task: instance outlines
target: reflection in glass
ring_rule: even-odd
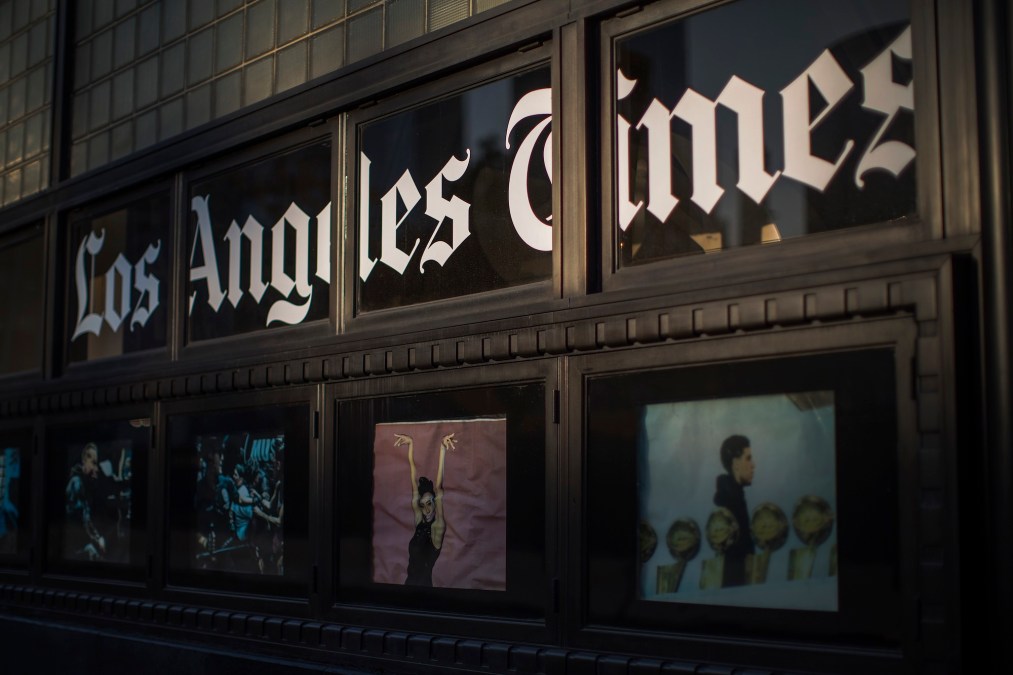
[[[908,2],[859,0],[792,3],[790,12],[773,0],[746,0],[653,27],[616,41],[615,199],[616,265],[622,267],[672,257],[774,242],[820,232],[904,218],[915,212],[912,54]]]
[[[357,312],[367,312],[512,287],[550,278],[552,273],[551,97],[549,68],[540,68],[476,86],[470,90],[362,124],[358,126],[356,210]]]
[[[43,298],[43,271],[44,267],[43,240],[38,228],[31,228],[29,233],[0,241],[0,374],[4,374],[41,368],[44,296]]]
[[[118,356],[165,346],[168,316],[169,265],[171,260],[170,203],[168,193],[160,192],[99,215],[84,211],[71,214],[67,266],[67,361],[76,362]]]
[[[330,189],[331,145],[327,140],[287,151],[191,183],[188,193],[187,268],[187,333],[191,342],[327,318],[331,275],[331,212]]]

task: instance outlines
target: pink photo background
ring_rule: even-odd
[[[407,575],[408,544],[415,531],[410,474],[406,446],[394,447],[395,433],[410,435],[414,441],[414,457],[418,475],[436,481],[441,439],[448,434],[455,433],[456,448],[446,453],[444,481],[444,514],[447,527],[440,554],[433,568],[433,587],[493,590],[506,590],[506,419],[477,419],[407,423],[376,424],[374,446],[373,525],[373,582],[403,584]]]

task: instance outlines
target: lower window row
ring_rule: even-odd
[[[259,596],[292,601],[324,594],[338,606],[413,609],[544,622],[560,602],[579,607],[587,624],[645,629],[803,636],[883,645],[902,642],[902,497],[899,478],[906,412],[896,384],[906,362],[892,345],[759,358],[685,358],[669,347],[593,356],[483,367],[378,380],[159,403],[152,407],[37,421],[36,426],[0,428],[0,564],[8,573],[138,588],[138,592]]]

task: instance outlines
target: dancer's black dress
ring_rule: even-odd
[[[432,587],[432,569],[441,551],[433,546],[431,533],[432,523],[423,518],[417,525],[414,535],[409,543],[409,558],[405,585],[411,585]]]

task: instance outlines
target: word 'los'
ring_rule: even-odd
[[[101,313],[94,311],[93,298],[96,277],[95,260],[105,244],[105,229],[96,232],[91,232],[84,237],[77,250],[74,276],[77,301],[77,319],[71,341],[85,334],[99,335],[104,321],[113,332],[117,332],[128,318],[130,332],[139,326],[144,327],[160,304],[159,295],[160,281],[146,269],[157,261],[161,250],[161,239],[149,245],[134,265],[120,252],[104,274],[104,301]]]

